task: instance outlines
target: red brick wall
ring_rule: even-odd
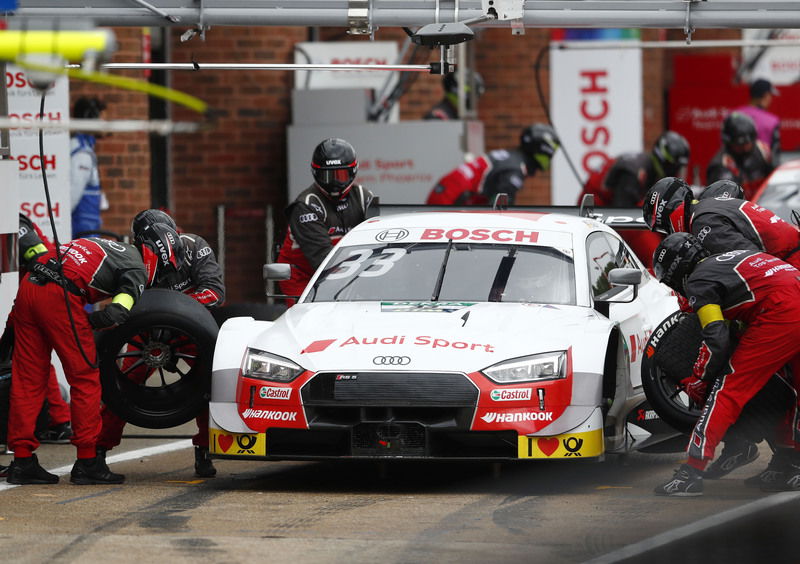
[[[226,231],[226,280],[230,302],[263,300],[261,269],[266,253],[264,220],[261,211],[270,204],[280,213],[286,202],[286,128],[290,121],[291,71],[176,71],[171,74],[173,88],[194,94],[210,104],[217,116],[213,129],[196,134],[171,136],[171,202],[176,219],[185,230],[202,234],[217,248],[216,207],[223,203],[231,209]],[[487,85],[487,93],[480,99],[479,118],[484,122],[486,149],[515,147],[522,126],[546,119],[537,95],[534,67],[538,53],[547,46],[550,30],[528,29],[524,36],[513,36],[509,29],[481,29],[474,44],[476,65]],[[233,28],[215,27],[208,31],[205,43],[198,38],[182,44],[178,39],[182,29],[171,32],[172,62],[292,62],[294,43],[307,40],[307,28]],[[118,134],[98,142],[102,182],[112,206],[103,216],[107,228],[124,232],[135,212],[150,205],[148,136],[142,133]],[[665,92],[671,78],[669,67],[674,51],[645,50],[643,54],[644,82],[644,144],[649,147],[665,127]],[[73,83],[72,98],[84,93],[99,94],[109,102],[109,118],[145,118],[148,111],[144,95]],[[421,73],[401,101],[401,119],[418,119],[441,98],[441,77]],[[141,28],[115,29],[120,49],[115,61],[140,61]],[[549,203],[549,173],[528,180],[517,201],[524,204]],[[682,32],[643,31],[643,40],[682,39]],[[542,56],[541,80],[544,97],[549,102],[549,56]],[[695,39],[739,37],[739,31],[697,31]],[[404,41],[406,35],[399,29],[380,29],[375,39]],[[355,40],[339,29],[320,32],[323,40]],[[200,117],[182,108],[174,108],[174,120],[196,120]],[[417,63],[437,60],[438,50],[418,53]],[[141,76],[130,71],[127,76]]]

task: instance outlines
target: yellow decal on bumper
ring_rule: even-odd
[[[225,455],[254,456],[266,457],[266,435],[262,433],[247,434],[231,433],[211,428],[209,449],[212,454]]]
[[[596,457],[602,454],[604,450],[604,444],[602,430],[599,429],[580,433],[571,433],[548,437],[538,436],[518,436],[518,458],[535,458],[544,459],[590,457]]]

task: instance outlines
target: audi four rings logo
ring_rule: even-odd
[[[383,231],[376,235],[376,240],[381,241],[399,241],[406,238],[410,234],[407,230],[403,228],[391,228]]]
[[[373,358],[373,363],[376,365],[388,365],[401,366],[408,365],[411,361],[410,357],[404,356],[377,356]]]

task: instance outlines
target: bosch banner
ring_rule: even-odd
[[[550,49],[550,101],[553,124],[580,177],[576,179],[564,156],[564,151],[557,152],[552,164],[551,205],[575,205],[583,183],[592,171],[603,167],[606,162],[624,152],[637,152],[642,150],[643,127],[642,122],[642,70],[640,49]]]

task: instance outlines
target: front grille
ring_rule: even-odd
[[[340,406],[401,406],[430,407],[467,407],[476,405],[479,393],[475,385],[463,374],[444,373],[341,372],[343,373],[319,373],[303,386],[301,392],[304,405],[309,406],[335,405]]]

